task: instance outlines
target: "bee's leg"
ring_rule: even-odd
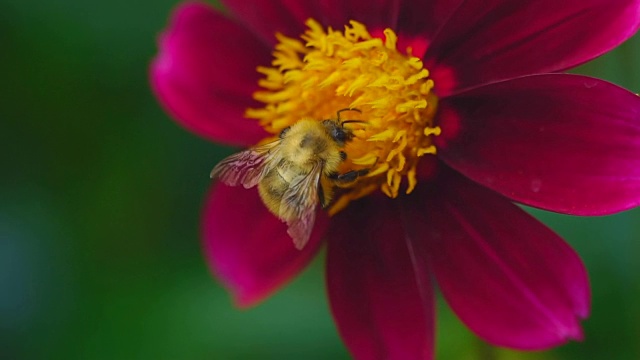
[[[319,182],[318,187],[318,195],[320,202],[321,206],[323,209],[326,208],[326,204],[327,205],[323,187],[322,186]]]
[[[285,137],[287,132],[290,130],[290,126],[285,128],[284,128],[279,135],[279,136],[281,139]]]
[[[347,156],[347,155],[345,151],[341,151],[339,152],[340,156],[340,157],[342,161],[346,160]]]
[[[333,182],[329,179],[323,176],[318,183],[318,195],[321,207],[326,208],[330,204],[333,197]]]
[[[353,170],[342,174],[334,173],[329,175],[329,178],[339,183],[349,183],[354,181],[359,177],[368,174],[369,170],[370,169],[362,169],[360,170]]]

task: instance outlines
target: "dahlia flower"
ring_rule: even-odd
[[[340,108],[358,109],[357,118],[361,122],[347,146],[342,171],[366,169],[369,173],[339,191],[327,210],[319,210],[309,243],[301,250],[295,248],[284,224],[264,207],[255,188],[231,187],[215,182],[206,203],[202,222],[205,250],[212,269],[242,307],[254,305],[297,275],[326,242],[326,281],[331,309],[339,332],[351,353],[358,359],[397,359],[432,358],[434,350],[434,280],[456,315],[477,335],[491,344],[519,349],[546,349],[583,336],[580,323],[590,312],[590,292],[586,271],[577,254],[557,235],[515,204],[522,204],[559,213],[588,216],[611,214],[637,206],[640,201],[640,96],[600,79],[561,73],[611,50],[634,34],[640,25],[640,0],[535,0],[382,0],[368,1],[222,0],[228,11],[223,13],[201,3],[186,3],[177,7],[159,42],[159,52],[150,69],[152,88],[166,111],[184,127],[212,141],[245,148],[266,142],[301,119],[332,119]]]

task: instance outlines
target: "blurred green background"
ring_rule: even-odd
[[[2,147],[0,185],[0,359],[344,359],[349,358],[332,323],[324,293],[322,256],[296,281],[257,308],[241,311],[234,308],[226,292],[211,277],[202,256],[198,230],[201,204],[209,185],[208,171],[223,156],[233,151],[207,142],[181,129],[162,112],[148,88],[147,67],[156,50],[156,39],[176,1],[168,0],[142,1],[46,1],[0,0],[0,57],[2,78],[0,143]],[[576,218],[534,211],[536,215],[566,238],[583,256],[592,278],[593,302],[592,316],[585,322],[586,342],[569,344],[552,351],[526,354],[487,347],[464,328],[443,303],[439,301],[437,351],[440,359],[640,359],[640,210],[602,218]],[[602,77],[638,92],[640,88],[640,37],[636,36],[621,48],[575,71]]]

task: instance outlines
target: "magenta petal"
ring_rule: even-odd
[[[312,18],[318,21],[325,27],[331,27],[341,31],[352,19],[363,23],[370,29],[383,29],[387,27],[395,27],[401,0],[354,0],[348,1],[338,0],[310,1],[288,0],[222,0],[223,4],[228,8],[249,28],[258,34],[267,44],[275,44],[275,33],[279,32],[296,38],[304,32],[306,28],[304,24],[307,19]]]
[[[351,204],[346,210],[333,217],[328,236],[329,240],[327,259],[327,284],[332,311],[341,335],[352,354],[358,359],[431,359],[433,355],[433,295],[425,264],[415,263],[408,249],[408,243],[401,220],[392,200],[370,197]]]
[[[304,32],[305,28],[304,22],[309,18],[313,18],[320,19],[320,14],[319,5],[314,1],[284,0],[222,0],[221,2],[248,28],[254,31],[267,44],[275,44],[276,40],[275,34],[279,32],[291,37],[297,37]]]
[[[401,0],[352,0],[348,1],[340,0],[324,0],[319,2],[323,17],[322,21],[324,25],[331,26],[337,29],[341,30],[348,24],[350,20],[355,20],[365,24],[369,30],[379,29],[383,29],[388,27],[395,28],[398,18]]]
[[[398,44],[398,49],[404,51],[407,45],[412,47],[412,53],[414,56],[421,57],[447,21],[465,0],[434,1],[432,0],[402,0],[400,4],[399,16],[394,28],[399,35]]]
[[[576,75],[548,74],[520,78],[478,88],[440,102],[442,135],[437,139],[439,158],[466,176],[517,201],[536,207],[568,214],[589,215],[610,214],[640,205],[640,97],[617,86],[600,80]]]
[[[590,293],[586,271],[577,254],[557,235],[508,200],[452,172],[440,182],[437,192],[419,194],[428,211],[418,214],[427,225],[431,259],[437,281],[448,303],[465,324],[481,337],[492,344],[521,349],[543,349],[558,345],[570,339],[581,339],[582,335],[579,319],[588,316]]]
[[[288,234],[286,225],[270,213],[262,203],[255,188],[247,189],[217,184],[213,189],[204,210],[203,221],[204,245],[209,263],[213,271],[230,290],[239,306],[250,306],[263,299],[300,272],[317,252],[328,221],[325,214],[321,212],[316,220],[314,231],[309,242],[303,250],[297,250]]]
[[[560,2],[553,0],[522,1],[518,0],[471,0],[465,2],[448,21],[428,50],[426,57],[438,90],[441,96],[473,86],[530,74],[556,72],[570,68],[592,59],[612,49],[633,35],[640,25],[640,0],[567,0]],[[449,79],[451,71],[455,74],[455,79]],[[438,88],[439,82],[446,86]]]
[[[159,53],[151,65],[150,73],[153,90],[166,110],[182,125],[200,135],[218,142],[237,145],[253,145],[266,136],[266,132],[260,127],[257,121],[244,119],[244,111],[249,107],[259,107],[258,103],[252,100],[252,93],[258,89],[257,83],[260,76],[255,67],[270,63],[270,51],[250,33],[224,17],[207,5],[196,3],[187,3],[176,9],[168,29],[160,36]]]

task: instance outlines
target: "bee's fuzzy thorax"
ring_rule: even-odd
[[[330,172],[336,172],[341,162],[339,154],[341,145],[331,138],[330,134],[322,123],[312,120],[302,120],[293,125],[282,140],[282,151],[287,154],[290,160],[298,166],[303,167],[313,165],[314,162],[318,160],[324,161],[324,168]]]

